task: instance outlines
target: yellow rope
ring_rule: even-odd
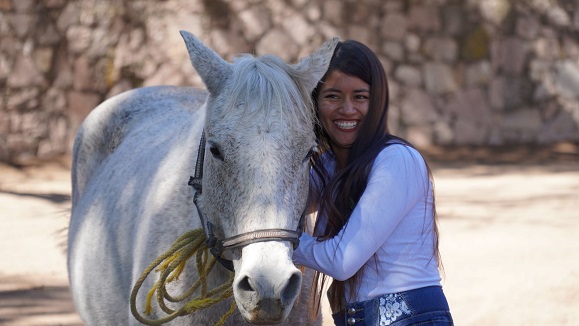
[[[216,259],[210,255],[206,242],[206,237],[203,229],[196,229],[188,232],[179,237],[170,248],[147,267],[134,285],[130,299],[131,312],[138,321],[147,325],[160,325],[174,319],[212,306],[233,296],[232,285],[234,274],[230,272],[230,278],[227,282],[212,290],[207,290],[207,277],[216,263]],[[152,314],[152,300],[156,293],[157,302],[160,307],[167,315],[157,319],[149,319],[141,315],[136,307],[136,300],[138,292],[147,277],[154,270],[161,274],[158,280],[147,293],[144,312],[147,316]],[[187,262],[193,255],[196,255],[196,265],[199,278],[187,291],[177,296],[170,295],[166,288],[167,284],[177,280],[183,271]],[[184,303],[179,309],[173,310],[166,305],[165,301],[176,303],[184,302],[200,288],[200,294]],[[216,325],[220,326],[224,324],[226,320],[235,310],[235,301],[232,301],[230,308],[226,314],[220,319]]]

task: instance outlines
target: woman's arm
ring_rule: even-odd
[[[402,219],[419,200],[424,200],[427,193],[428,177],[424,161],[417,151],[405,146],[393,145],[386,148],[379,154],[374,163],[371,171],[366,189],[353,211],[345,227],[333,238],[321,242],[306,233],[301,236],[299,246],[294,252],[293,258],[295,263],[317,270],[338,280],[345,280],[354,275],[383,244],[388,238]]]

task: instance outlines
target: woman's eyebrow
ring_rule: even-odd
[[[324,90],[321,91],[324,92],[343,92],[339,89],[335,88],[328,88]],[[359,93],[362,92],[370,92],[369,89],[363,88],[359,89],[355,89],[353,92]]]

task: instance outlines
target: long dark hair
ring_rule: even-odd
[[[320,151],[312,157],[312,166],[318,177],[319,184],[312,185],[312,200],[318,204],[318,214],[325,217],[325,228],[320,231],[318,225],[315,226],[319,241],[334,238],[347,223],[351,213],[365,190],[372,165],[377,156],[384,147],[397,143],[413,146],[405,140],[389,133],[388,126],[388,119],[389,97],[387,78],[381,62],[371,49],[358,41],[349,40],[338,43],[327,72],[313,92],[312,97],[318,113],[317,105],[318,93],[322,84],[330,73],[337,70],[347,75],[359,78],[370,86],[369,109],[360,126],[356,140],[351,146],[349,155],[344,169],[336,172],[334,176],[330,177],[331,173],[325,170],[325,166],[321,163],[321,157],[331,149],[330,139],[319,122],[316,126],[315,132],[319,142],[318,146]],[[334,280],[328,292],[332,309],[336,311],[344,309],[345,283],[347,282],[351,290],[355,288],[362,269],[351,278],[343,282]],[[312,307],[314,315],[318,315],[324,287],[328,277],[317,271],[312,289],[314,298]],[[434,222],[436,235],[435,246],[435,252],[438,257],[438,233]]]

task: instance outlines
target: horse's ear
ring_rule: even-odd
[[[328,68],[335,49],[339,41],[339,37],[335,37],[324,43],[321,47],[309,56],[304,58],[293,67],[300,72],[302,76],[305,76],[304,85],[310,92],[315,88],[326,72]]]
[[[223,84],[232,73],[232,69],[231,64],[223,59],[211,49],[204,44],[196,37],[192,34],[186,31],[181,30],[180,33],[183,38],[187,48],[192,65],[198,73],[210,93],[215,94],[221,89]]]

